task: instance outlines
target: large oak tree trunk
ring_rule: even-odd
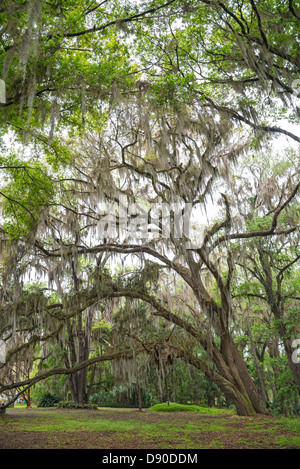
[[[83,329],[82,318],[82,312],[77,316],[76,333],[74,334],[72,326],[69,322],[68,324],[68,333],[69,355],[69,366],[74,366],[89,359],[90,345],[90,340],[92,321],[92,315],[89,311],[86,316],[85,326]],[[72,401],[79,404],[87,404],[89,400],[90,392],[93,382],[88,385],[88,368],[86,367],[76,373],[69,375],[69,384],[71,393]],[[94,370],[92,373],[92,382],[94,377]],[[77,344],[75,342],[75,338],[76,336]]]
[[[247,323],[247,327],[248,335],[250,342],[251,350],[256,370],[258,381],[260,395],[263,402],[267,402],[268,399],[267,394],[264,383],[263,374],[259,361],[255,346],[252,335],[251,329],[249,323]]]
[[[225,394],[226,398],[233,401],[236,407],[238,414],[251,416],[257,413],[269,414],[250,375],[243,358],[236,345],[229,330],[229,319],[232,315],[231,307],[230,272],[228,274],[228,281],[224,283],[219,273],[214,265],[209,260],[205,251],[198,250],[203,261],[217,280],[221,295],[221,306],[218,305],[208,293],[199,274],[199,267],[189,253],[188,260],[190,269],[192,276],[191,286],[199,303],[200,307],[205,313],[221,342],[219,351],[215,344],[211,350],[212,359],[219,373],[219,375],[209,377],[215,381]],[[209,346],[207,339],[204,339],[202,344],[207,351]]]
[[[72,325],[69,321],[67,325],[69,342],[70,358],[70,365],[73,366],[84,362],[89,359],[92,322],[92,310],[88,309],[85,315],[85,321],[83,325],[83,313],[79,313],[76,318],[76,322]],[[84,367],[83,369],[73,375],[69,375],[69,383],[73,402],[80,404],[87,404],[89,400],[90,392],[93,383],[94,375],[94,370],[92,374],[92,381],[88,389],[88,368]],[[72,262],[72,266],[74,285],[75,291],[79,291],[79,280],[76,267],[75,262]]]
[[[236,383],[237,388],[240,391],[247,402],[247,407],[250,411],[250,414],[253,414],[253,411],[262,414],[269,414],[255,384],[248,370],[244,360],[235,343],[234,342],[232,337],[228,331],[227,331],[223,338],[221,348],[223,357],[228,365]]]
[[[224,344],[222,353],[215,344],[211,344],[209,352],[215,367],[210,366],[209,362],[205,363],[194,355],[187,354],[187,352],[182,352],[181,356],[191,364],[205,373],[208,379],[215,383],[224,394],[227,402],[231,402],[235,405],[238,415],[245,416],[254,416],[258,413],[269,415],[269,413],[265,407],[237,348],[232,346],[232,339],[229,334],[226,340],[226,348]]]
[[[243,359],[229,331],[224,331],[221,337],[221,346],[220,351],[214,353],[213,358],[220,375],[215,381],[224,393],[227,399],[233,401],[239,415],[253,416],[257,413],[264,414],[269,414],[262,400],[255,384],[251,377]]]

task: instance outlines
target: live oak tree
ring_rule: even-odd
[[[4,127],[22,132],[22,140],[30,155],[17,159],[8,148],[2,164],[9,182],[2,192],[5,222],[2,228],[3,331],[30,331],[21,346],[22,351],[49,340],[69,340],[72,357],[66,367],[45,372],[22,383],[27,386],[56,373],[81,376],[81,400],[85,389],[87,365],[124,356],[130,359],[146,347],[139,344],[136,349],[114,349],[103,356],[89,358],[88,347],[90,318],[83,337],[82,318],[92,306],[97,307],[100,301],[126,297],[139,299],[153,307],[151,313],[179,326],[201,345],[209,362],[201,360],[190,351],[173,344],[173,353],[199,368],[218,385],[244,416],[266,411],[231,333],[233,310],[231,291],[235,260],[231,241],[237,239],[265,238],[278,233],[278,220],[296,194],[295,187],[282,199],[271,217],[264,217],[263,229],[238,229],[231,215],[228,196],[220,197],[225,209],[224,217],[206,230],[201,247],[186,249],[185,239],[177,239],[173,230],[167,240],[163,236],[163,224],[157,219],[158,238],[145,243],[130,239],[97,239],[97,227],[105,215],[99,211],[99,203],[105,199],[112,203],[122,194],[131,204],[144,199],[143,220],[154,202],[170,204],[177,198],[195,208],[217,191],[218,180],[230,180],[230,166],[248,151],[255,139],[274,134],[285,134],[296,141],[300,140],[293,133],[264,122],[259,102],[251,100],[252,89],[271,104],[263,109],[272,119],[273,106],[278,96],[293,95],[292,82],[298,71],[298,59],[294,37],[299,14],[291,1],[288,8],[278,5],[267,15],[270,4],[249,2],[242,6],[237,2],[154,2],[126,5],[121,2],[41,4],[33,1],[22,4],[8,1],[1,12],[5,24],[2,30],[3,50],[3,76],[7,85],[7,102],[2,106]],[[175,313],[158,294],[145,290],[145,279],[149,273],[144,256],[152,258],[150,273],[157,280],[157,261],[181,278],[190,289],[197,304],[194,315],[187,318]],[[123,285],[104,273],[102,261],[112,253],[123,255],[134,254],[143,267],[138,285]],[[52,297],[41,290],[24,297],[23,284],[30,269],[44,277],[55,293]],[[75,316],[81,345],[78,357],[74,352]],[[80,262],[87,258],[91,261],[90,272],[79,271]],[[275,27],[279,16],[286,26],[281,35]],[[241,123],[255,130],[255,135],[239,128]],[[133,211],[130,218],[138,233],[137,217]],[[157,349],[154,343],[148,343],[149,353]],[[155,33],[158,24],[161,29],[160,41]],[[8,384],[2,389],[9,389],[17,386]],[[76,378],[71,378],[71,386],[75,387]],[[8,360],[16,354],[13,348]]]
[[[105,283],[102,275],[99,280],[99,284],[104,288],[104,292],[100,291],[100,295],[116,297],[126,296],[139,298],[155,306],[159,314],[177,324],[185,329],[199,340],[203,347],[207,347],[207,342],[209,334],[205,335],[200,333],[194,328],[190,326],[189,322],[183,321],[164,307],[161,306],[159,302],[139,290],[133,290],[131,288],[124,290],[120,290],[120,286],[117,285],[112,292],[108,289],[105,288]],[[141,246],[124,246],[111,245],[103,246],[103,245],[96,248],[92,248],[94,252],[97,251],[103,251],[104,249],[123,251],[126,253],[131,252],[137,252],[141,251]],[[153,250],[145,248],[142,250],[164,261],[167,265],[171,262],[166,258]],[[176,269],[180,274],[184,276],[185,281],[189,280],[191,282],[185,270],[177,263],[172,262],[172,267]],[[211,346],[216,358],[214,359],[219,361],[219,368],[221,361],[226,371],[224,360],[225,355],[223,350],[223,357],[219,356],[217,347]],[[214,327],[220,332],[224,326],[220,323],[225,319],[222,317],[220,318],[214,318]],[[99,295],[96,290],[88,300],[88,304],[96,302]],[[200,366],[201,369],[205,369],[193,356],[188,358],[193,364],[196,363],[196,366]],[[46,252],[50,258],[52,257],[60,257],[60,255],[55,249],[54,252]],[[76,314],[76,302],[72,301],[71,305],[72,315]],[[216,275],[216,271],[213,265],[205,260],[209,266],[211,271]],[[222,389],[222,381],[218,381],[218,377],[214,377]],[[67,258],[71,251],[66,251],[65,255]],[[215,307],[217,312],[220,314],[220,308]],[[186,350],[182,356],[188,357]],[[83,309],[86,305],[84,301],[82,307]],[[211,373],[210,375],[206,369],[207,374],[212,378]],[[178,355],[183,353],[177,350]],[[61,308],[62,304],[56,307]],[[52,307],[56,308],[55,303]],[[214,311],[209,310],[210,314]],[[232,396],[235,393],[228,394]],[[87,295],[86,291],[83,295]],[[227,371],[227,379],[228,377],[228,369]],[[44,253],[47,250],[43,249]],[[195,265],[191,263],[190,265]]]
[[[299,141],[297,136],[276,124],[278,117],[275,107],[292,120],[297,112],[295,99],[298,89],[296,81],[299,73],[299,60],[297,38],[300,12],[294,2],[246,1],[176,1],[124,2],[120,1],[43,3],[38,0],[19,2],[6,0],[1,8],[2,78],[6,84],[6,102],[2,107],[2,123],[12,129],[21,130],[34,138],[51,145],[54,153],[59,141],[52,144],[56,126],[78,127],[84,122],[91,124],[88,116],[99,113],[99,106],[125,94],[136,93],[133,86],[137,81],[141,84],[151,78],[150,85],[163,102],[167,99],[199,99],[209,108],[264,132],[283,133]],[[291,103],[288,107],[281,106],[276,97]],[[275,120],[275,125],[267,125],[267,117]],[[48,136],[41,130],[47,125]]]
[[[231,292],[231,282],[233,271],[231,250],[225,245],[226,252],[225,257],[223,248],[218,252],[217,248],[227,240],[260,236],[267,236],[276,232],[278,215],[287,206],[287,201],[283,202],[271,221],[269,229],[244,233],[235,233],[226,196],[224,198],[226,213],[224,219],[208,229],[205,235],[203,246],[186,250],[182,239],[176,239],[172,230],[169,239],[162,244],[161,238],[140,244],[112,242],[98,244],[96,236],[89,238],[86,224],[94,225],[94,233],[101,218],[91,204],[96,194],[82,189],[91,185],[90,178],[98,178],[95,166],[91,166],[93,154],[92,147],[96,148],[98,170],[104,180],[102,191],[112,198],[122,189],[135,202],[139,192],[134,181],[134,172],[138,173],[140,177],[153,182],[154,194],[166,201],[171,201],[174,194],[181,196],[195,204],[203,200],[204,195],[211,183],[213,162],[217,155],[208,152],[205,163],[210,170],[207,174],[203,174],[203,159],[199,165],[200,146],[193,140],[193,147],[185,146],[189,156],[186,163],[190,171],[190,178],[197,176],[198,185],[189,186],[181,183],[180,177],[184,182],[188,172],[182,168],[184,152],[181,161],[174,162],[174,155],[166,150],[165,145],[155,147],[161,159],[156,159],[154,154],[149,163],[147,154],[139,157],[139,164],[135,165],[131,158],[134,151],[137,155],[142,143],[139,138],[144,138],[144,132],[137,136],[137,128],[134,128],[135,141],[121,145],[117,138],[114,147],[111,143],[112,134],[109,130],[107,143],[103,136],[99,143],[93,139],[84,145],[88,152],[89,162],[84,169],[82,149],[77,145],[75,151],[79,151],[81,160],[80,171],[89,176],[88,167],[92,174],[84,180],[74,179],[74,187],[67,190],[73,193],[83,192],[82,202],[78,197],[78,204],[87,204],[89,211],[82,212],[72,203],[67,211],[67,217],[56,213],[55,217],[60,220],[60,225],[56,224],[56,238],[47,237],[49,223],[41,224],[33,245],[34,261],[43,262],[51,268],[53,278],[62,271],[72,270],[74,263],[81,256],[106,252],[142,253],[150,255],[175,271],[191,288],[198,302],[201,313],[208,321],[205,332],[173,312],[158,298],[144,291],[142,278],[138,283],[125,288],[113,282],[98,269],[93,270],[93,275],[86,280],[81,279],[82,285],[89,283],[93,288],[86,288],[76,291],[65,303],[49,305],[46,309],[63,311],[57,314],[57,318],[65,319],[76,314],[97,302],[99,298],[120,298],[125,296],[140,299],[152,305],[158,314],[182,328],[197,339],[217,368],[217,373],[190,353],[175,346],[176,356],[181,356],[197,366],[216,382],[229,398],[234,401],[240,413],[246,415],[265,411],[242,358],[235,345],[229,329],[232,315]],[[165,125],[166,115],[162,126],[159,120],[155,123],[156,137],[160,142],[159,136],[165,139],[184,139],[181,134],[175,134],[174,127]],[[114,179],[107,176],[109,185],[104,177],[103,167],[107,167],[109,161],[111,173],[119,170],[120,177]],[[168,163],[172,156],[172,170],[178,172],[178,178],[171,177],[161,166]],[[217,298],[204,284],[204,273],[208,278],[208,285],[214,284],[219,292]],[[158,249],[165,244],[175,257],[171,259]],[[118,115],[116,133],[119,133],[123,115]],[[212,329],[220,340],[220,347],[217,346],[212,335]],[[122,179],[122,172],[126,169],[126,185]],[[84,225],[80,226],[79,219],[86,220]],[[197,125],[194,124],[194,134],[197,134]],[[91,239],[93,244],[87,245],[87,239]],[[221,261],[224,255],[226,264]],[[143,190],[144,197],[149,195]],[[109,143],[109,152],[105,147]],[[156,172],[161,176],[158,180]],[[242,150],[238,147],[237,154]],[[98,158],[102,152],[103,158]],[[109,155],[108,162],[105,155]],[[197,313],[195,319],[197,325]]]
[[[284,216],[279,217],[281,232],[279,236],[263,238],[255,238],[243,245],[244,255],[238,260],[238,264],[243,268],[247,277],[237,288],[237,297],[257,298],[269,307],[271,316],[275,322],[278,334],[283,343],[289,365],[296,384],[299,390],[299,369],[292,359],[293,352],[292,343],[299,333],[297,326],[297,310],[299,309],[298,282],[299,248],[299,199],[298,168],[299,158],[295,152],[265,161],[262,154],[259,160],[253,158],[251,163],[247,168],[247,177],[236,178],[234,186],[235,203],[238,208],[238,213],[249,226],[255,227],[263,226],[261,217],[264,212],[269,216],[277,210],[287,191],[292,193],[293,197]],[[243,183],[244,191],[240,190]],[[284,168],[284,177],[281,176]]]
[[[32,0],[28,2],[5,1],[0,12],[3,25],[1,30],[2,50],[1,58],[2,76],[6,86],[6,102],[1,104],[2,132],[10,132],[29,143],[35,142],[35,154],[30,146],[31,160],[39,159],[41,152],[46,152],[47,170],[43,167],[46,180],[49,171],[56,172],[59,165],[69,163],[68,147],[62,144],[59,134],[68,132],[76,138],[75,129],[79,129],[84,125],[97,130],[105,123],[108,110],[112,103],[127,95],[139,96],[148,92],[149,99],[161,103],[172,103],[180,111],[182,103],[197,104],[205,115],[214,114],[247,125],[256,130],[256,137],[284,134],[299,142],[297,135],[279,126],[276,121],[283,117],[295,121],[297,114],[297,75],[299,71],[299,58],[297,54],[297,28],[299,20],[299,11],[294,3],[246,2],[212,2],[208,0],[195,3],[191,1],[145,2],[134,3],[111,1],[97,3],[83,2],[53,4]],[[47,197],[30,197],[37,203],[31,207],[11,195],[8,188],[1,193],[8,211],[15,211],[18,226],[22,225],[21,208],[28,219],[26,224],[32,227],[42,204],[47,204]],[[33,179],[32,170],[28,164],[26,168],[17,160],[5,155],[1,168],[16,177],[17,173],[26,171],[25,179]],[[160,35],[155,34],[159,24]],[[280,99],[284,100],[284,106],[280,106]]]
[[[140,26],[139,33],[142,41],[139,50],[145,70],[149,70],[150,82],[154,84],[157,97],[162,101],[177,102],[179,107],[182,101],[199,102],[205,107],[207,112],[217,111],[221,116],[230,117],[238,123],[243,123],[254,129],[258,138],[267,134],[279,135],[284,134],[299,142],[299,136],[280,124],[281,118],[289,119],[291,123],[297,121],[299,114],[297,98],[299,70],[298,36],[299,24],[299,10],[292,2],[248,1],[244,2],[234,1],[214,1],[204,0],[199,2],[187,2],[180,20],[172,15],[166,16],[160,23],[160,34],[152,27]]]

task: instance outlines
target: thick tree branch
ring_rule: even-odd
[[[113,25],[118,25],[136,21],[146,16],[156,12],[169,6],[177,0],[170,0],[162,5],[151,8],[144,11],[140,13],[135,14],[125,18],[119,18],[108,22],[98,27],[95,25],[91,28],[80,31],[73,33],[64,33],[56,34],[55,37],[71,38],[102,31]],[[48,39],[52,39],[53,35],[47,35]]]
[[[267,230],[262,230],[252,231],[244,233],[236,233],[226,234],[218,238],[211,246],[210,250],[212,250],[216,247],[223,242],[227,240],[242,239],[248,239],[258,237],[262,237],[287,233],[294,231],[296,231],[297,227],[291,228],[285,231],[276,232],[278,218],[280,214],[292,200],[296,195],[300,187],[300,182],[295,187],[290,195],[283,204],[277,207],[277,208],[274,212],[270,228]]]
[[[145,350],[141,347],[134,350],[113,350],[103,355],[91,358],[71,368],[57,368],[49,370],[39,373],[33,377],[27,379],[22,381],[16,382],[11,383],[6,385],[0,383],[0,394],[6,391],[16,389],[22,387],[22,390],[12,399],[5,404],[4,408],[5,408],[12,404],[17,398],[20,395],[40,381],[55,375],[68,375],[76,373],[84,368],[95,364],[99,362],[109,361],[123,357],[130,358],[139,353]]]

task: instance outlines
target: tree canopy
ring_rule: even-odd
[[[299,32],[300,10],[296,2],[258,0],[144,1],[4,1],[0,10],[1,70],[6,95],[1,107],[1,206],[0,337],[6,345],[6,358],[0,369],[0,392],[8,396],[7,406],[35,385],[51,377],[63,376],[73,402],[88,402],[103,376],[104,364],[111,363],[113,376],[146,388],[151,380],[159,386],[161,398],[166,398],[162,383],[167,382],[168,370],[187,376],[184,365],[196,371],[243,415],[268,414],[271,401],[284,407],[277,371],[279,364],[287,373],[285,384],[291,382],[291,399],[298,402],[300,386],[299,364],[293,360],[293,341],[299,337],[299,137],[297,126],[299,115]]]

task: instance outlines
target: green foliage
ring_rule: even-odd
[[[83,404],[75,403],[71,401],[60,401],[57,405],[56,407],[58,408],[73,409],[84,409],[89,410],[96,409],[98,408],[96,404],[91,403],[87,404]]]
[[[216,385],[206,378],[206,376],[198,370],[194,369],[186,364],[184,361],[176,361],[168,372],[167,381],[170,399],[176,399],[177,403],[187,404],[192,402],[199,404],[202,406],[221,406],[225,404],[224,396],[220,390]]]
[[[46,166],[42,162],[35,160],[28,162],[12,154],[0,157],[0,163],[2,176],[1,199],[3,222],[3,228],[10,238],[17,238],[35,229],[38,223],[41,212],[53,198],[54,194],[54,186]]]
[[[160,412],[200,412],[204,413],[217,415],[226,413],[230,412],[228,410],[212,408],[208,408],[195,405],[187,405],[172,403],[164,403],[160,404],[157,404],[150,408],[151,411]]]
[[[127,386],[121,385],[119,386],[114,386],[111,390],[107,391],[102,390],[98,392],[93,394],[90,398],[90,402],[97,405],[99,407],[113,407],[125,408],[130,407],[138,408],[138,400],[137,389],[135,385]],[[142,407],[147,408],[158,402],[158,398],[150,391],[146,389],[141,389],[141,393]]]
[[[284,427],[284,428],[288,430],[297,432],[300,436],[300,418],[283,418],[280,420]]]
[[[46,125],[52,134],[55,127],[58,131],[64,123],[65,127],[81,127],[86,122],[93,121],[93,114],[98,107],[99,97],[103,100],[110,100],[112,85],[123,87],[132,81],[132,76],[126,77],[126,72],[131,70],[128,58],[128,48],[125,42],[121,41],[114,28],[107,28],[103,33],[85,34],[76,34],[87,29],[86,14],[90,6],[89,1],[83,0],[79,2],[63,2],[59,8],[55,4],[30,1],[26,7],[14,1],[10,2],[10,8],[2,8],[1,15],[3,23],[7,25],[7,32],[3,37],[4,41],[0,61],[6,83],[8,105],[4,110],[6,119],[12,127],[17,126],[34,134],[33,129],[43,129]],[[96,25],[107,22],[102,9],[97,8],[92,15]],[[121,12],[118,7],[118,2],[109,2],[107,14],[118,17]],[[122,82],[118,81],[120,74],[124,75]],[[58,104],[62,103],[62,97],[64,102],[60,110]]]
[[[194,405],[188,405],[172,403],[164,403],[160,404],[156,404],[149,409],[156,412],[183,412],[181,411],[188,412],[202,412],[207,409],[205,409],[202,407]]]
[[[269,360],[269,365],[275,370],[276,388],[277,392],[272,402],[267,403],[275,416],[281,415],[296,416],[300,416],[300,409],[299,392],[294,382],[292,374],[290,369],[287,365],[287,360],[285,356],[281,357],[275,358]]]
[[[47,392],[42,395],[38,404],[38,407],[55,407],[61,400],[61,396],[59,395],[54,395],[49,392]]]

